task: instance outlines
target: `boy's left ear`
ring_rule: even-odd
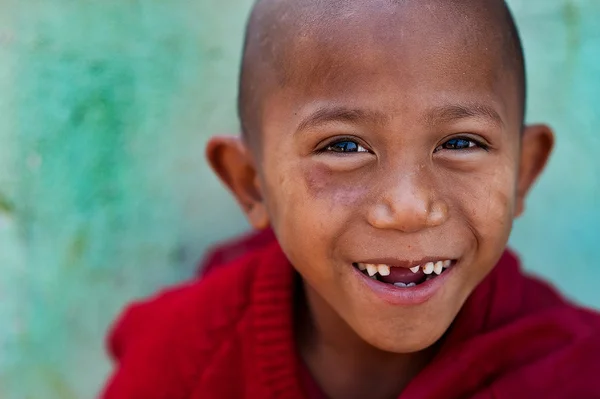
[[[269,227],[269,219],[265,204],[263,200],[262,191],[254,161],[250,153],[240,137],[228,136],[218,136],[210,139],[207,145],[206,156],[213,170],[235,197],[251,224],[257,229],[263,229]]]
[[[523,213],[525,205],[525,199],[529,191],[545,167],[554,146],[554,135],[552,130],[548,125],[530,125],[525,127],[522,136],[519,172],[517,184],[517,199],[515,213],[515,217],[519,216]]]

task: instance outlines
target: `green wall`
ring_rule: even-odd
[[[103,339],[107,327],[124,303],[190,276],[198,259],[209,244],[247,228],[237,208],[206,167],[203,157],[204,144],[212,133],[237,131],[234,105],[237,69],[243,26],[251,1],[183,0],[24,1],[5,0],[0,3],[0,397],[6,399],[62,399],[94,397],[111,366],[103,353]],[[548,277],[577,300],[600,308],[600,295],[596,294],[600,273],[594,251],[600,242],[600,133],[600,0],[513,0],[513,6],[525,40],[530,76],[530,121],[548,121],[558,130],[558,149],[547,174],[535,190],[526,216],[518,224],[512,241],[531,269]]]

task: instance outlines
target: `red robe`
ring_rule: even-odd
[[[319,397],[318,389],[305,372],[295,349],[292,330],[292,291],[294,270],[268,231],[260,238],[253,237],[234,244],[238,254],[247,252],[226,265],[214,267],[232,245],[213,253],[215,262],[208,265],[210,273],[204,278],[170,290],[150,300],[133,305],[123,314],[113,331],[109,343],[111,353],[118,363],[115,372],[101,397],[105,399],[197,399],[218,398],[295,399]],[[521,398],[574,399],[600,398],[600,315],[567,302],[546,284],[523,274],[514,255],[507,251],[492,272],[473,292],[456,319],[438,355],[407,387],[400,399],[445,399],[462,398],[517,399]]]

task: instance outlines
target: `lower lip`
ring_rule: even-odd
[[[447,269],[441,275],[413,287],[404,288],[400,287],[396,287],[388,283],[384,283],[367,276],[353,266],[352,268],[355,273],[360,279],[359,281],[363,284],[378,297],[389,304],[397,306],[413,306],[423,304],[432,298],[442,287],[446,282],[458,264],[457,263]]]

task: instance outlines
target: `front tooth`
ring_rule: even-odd
[[[407,284],[407,287],[415,287],[416,285],[416,283],[412,282],[414,283],[411,283]]]
[[[378,269],[376,265],[370,264],[366,264],[366,269],[369,275],[369,276],[373,276],[377,273]]]
[[[445,260],[443,263],[443,267],[446,268],[450,267],[452,263],[452,261],[450,260]]]
[[[363,271],[366,270],[366,265],[362,263],[358,263],[358,266],[359,270]]]
[[[420,269],[420,265],[418,266],[416,266],[412,268],[410,268],[411,271],[416,274],[419,270]]]
[[[434,272],[438,275],[440,275],[442,273],[443,269],[443,262],[441,261],[439,261],[435,263],[434,268]]]
[[[404,288],[407,287],[407,284],[401,282],[398,282],[394,283],[394,286],[400,287]]]
[[[429,275],[433,273],[434,269],[434,263],[432,262],[428,262],[424,267],[423,269],[424,273]]]
[[[387,265],[383,264],[379,264],[377,267],[377,269],[380,275],[383,276],[389,276],[390,274],[390,267]]]

